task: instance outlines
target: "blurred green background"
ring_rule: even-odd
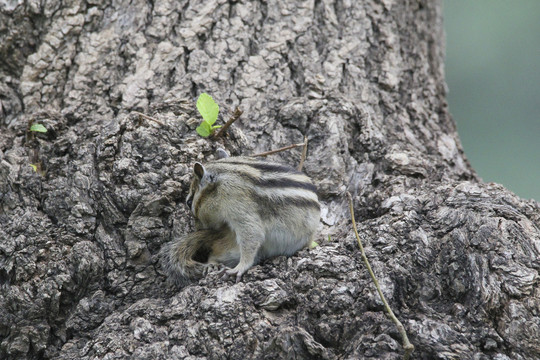
[[[449,90],[448,100],[451,113],[458,126],[458,131],[467,156],[475,169],[484,181],[500,183],[523,198],[533,198],[540,202],[540,0],[505,1],[501,0],[443,0],[446,37],[446,77]]]

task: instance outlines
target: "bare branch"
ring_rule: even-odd
[[[218,138],[224,135],[227,129],[244,113],[241,109],[237,107],[234,112],[230,119],[226,122],[220,130],[213,138]]]
[[[305,136],[304,141],[304,145],[300,162],[298,167],[298,171],[302,171],[303,165],[305,161],[307,154],[307,150],[308,140],[307,136]]]
[[[406,332],[404,327],[394,314],[387,302],[382,292],[379,284],[373,272],[369,262],[365,254],[363,246],[359,235],[357,229],[354,216],[354,212],[352,198],[351,194],[347,191],[347,195],[349,203],[349,208],[354,231],[358,243],[361,251],[361,255],[363,260],[374,283],[381,299],[388,314],[391,319],[395,324],[402,337],[403,347],[405,351],[404,356],[404,360],[408,360],[411,354],[414,350],[414,345],[410,343]]]
[[[289,145],[285,147],[278,149],[265,152],[257,154],[249,155],[252,157],[262,157],[266,156],[287,150],[305,145],[305,143],[298,143],[300,144],[295,144]]]
[[[159,124],[163,126],[165,125],[164,123],[154,118],[144,114],[137,111],[133,111],[133,112],[141,117]]]

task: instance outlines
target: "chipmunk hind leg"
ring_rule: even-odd
[[[255,264],[260,246],[264,241],[264,233],[263,229],[249,227],[236,229],[236,242],[238,245],[240,252],[240,258],[238,264],[233,268],[226,271],[226,275],[236,275],[236,282],[240,281],[243,274],[251,267]]]
[[[210,253],[207,260],[208,264],[213,265],[226,266],[231,268],[236,266],[240,260],[240,249],[236,241],[234,232],[229,229],[227,229],[226,235],[222,237],[213,243],[211,249]]]

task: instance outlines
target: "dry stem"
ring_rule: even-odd
[[[262,157],[270,155],[287,150],[297,147],[303,146],[306,144],[304,143],[298,143],[300,144],[295,144],[289,145],[285,147],[278,149],[265,152],[257,154],[249,155],[252,157]]]
[[[347,191],[348,202],[349,200],[349,206],[353,227],[361,252],[361,255],[364,262],[375,285],[381,299],[388,314],[391,319],[395,324],[402,337],[402,341],[404,350],[404,360],[408,360],[411,354],[414,350],[414,345],[410,343],[406,332],[404,327],[394,314],[387,302],[382,292],[378,282],[366,256],[364,250],[360,237],[358,233],[355,221],[354,214],[353,204],[351,194]]]
[[[303,165],[305,161],[307,153],[307,150],[308,140],[307,136],[305,136],[304,141],[304,145],[300,162],[298,167],[298,171],[302,171]]]
[[[137,111],[133,111],[133,112],[141,117],[154,122],[159,124],[163,126],[164,126],[164,123],[154,118],[144,114]]]
[[[214,138],[218,138],[224,135],[227,129],[242,115],[243,111],[239,108],[237,107],[234,112],[230,119],[228,120],[214,137]]]

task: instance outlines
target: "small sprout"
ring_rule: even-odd
[[[196,129],[196,130],[199,135],[203,137],[207,137],[211,134],[212,130],[211,126],[205,121],[203,121]]]
[[[208,137],[213,133],[215,129],[223,127],[219,125],[212,125],[216,122],[219,112],[219,107],[217,103],[215,103],[212,97],[206,93],[202,93],[199,97],[196,104],[197,108],[199,112],[203,118],[203,122],[196,128],[197,133],[204,137]]]
[[[329,233],[328,237],[328,241],[331,242],[332,241],[331,236]]]
[[[37,165],[33,164],[29,164],[37,174],[38,171],[37,168]]]
[[[320,245],[317,243],[318,242],[312,241],[309,246],[309,249],[312,249]]]
[[[47,131],[47,130],[43,125],[38,123],[31,124],[30,131],[37,132],[46,133]]]

